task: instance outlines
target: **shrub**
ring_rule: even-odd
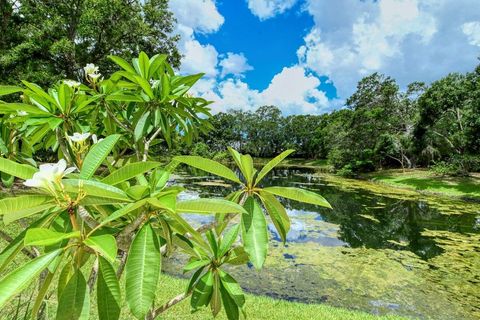
[[[0,96],[21,93],[21,103],[0,102],[1,126],[15,131],[16,137],[4,150],[17,150],[20,146],[23,153],[7,154],[11,158],[0,157],[0,172],[5,183],[12,184],[14,177],[29,189],[0,200],[0,215],[5,225],[27,218],[29,223],[0,254],[0,271],[13,270],[0,279],[0,310],[41,275],[35,300],[24,314],[41,319],[47,297],[58,295],[57,319],[86,319],[90,313],[90,285],[96,285],[98,319],[120,319],[123,296],[131,313],[136,319],[154,319],[178,302],[189,297],[192,311],[209,306],[214,316],[220,312],[222,304],[228,319],[239,319],[240,312],[245,313],[245,298],[238,281],[226,272],[226,265],[236,266],[251,262],[256,269],[262,269],[267,256],[269,236],[267,218],[271,219],[284,243],[290,227],[290,220],[278,197],[329,207],[328,202],[318,194],[294,187],[259,187],[258,183],[293,150],[286,150],[257,172],[249,155],[243,155],[232,149],[227,150],[241,175],[213,160],[197,156],[177,156],[166,166],[152,159],[150,147],[165,143],[170,147],[176,138],[190,143],[199,132],[208,128],[208,101],[186,94],[201,75],[177,76],[166,62],[166,56],[158,55],[151,57],[142,52],[131,64],[119,57],[110,58],[123,69],[107,78],[103,77],[96,66],[90,64],[85,67],[85,84],[70,80],[61,81],[46,91],[33,83],[23,82],[24,86],[0,86]],[[184,188],[167,183],[172,173],[180,163],[205,171],[236,184],[235,191],[224,199],[209,198],[180,201],[177,196]],[[189,256],[184,272],[193,272],[188,287],[179,295],[154,309],[155,296],[163,256],[180,252]],[[214,222],[196,229],[183,218],[182,213],[212,214]],[[33,160],[40,151],[57,156],[56,162],[37,166]],[[34,259],[18,267],[15,257],[22,251]],[[197,144],[197,154],[207,153],[203,144]],[[120,277],[125,277],[125,286],[120,286]]]

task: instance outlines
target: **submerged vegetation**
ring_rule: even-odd
[[[257,274],[252,274],[247,266],[230,271],[235,275],[240,274],[247,290],[258,294],[307,303],[323,303],[336,306],[362,310],[377,314],[396,314],[415,318],[436,319],[476,319],[480,312],[477,302],[480,298],[477,288],[478,281],[480,210],[480,204],[436,195],[421,195],[414,191],[401,189],[363,180],[347,179],[327,174],[319,174],[310,169],[290,168],[280,168],[264,183],[279,185],[295,185],[322,193],[330,202],[334,211],[282,200],[292,221],[287,244],[283,245],[278,235],[271,238],[271,248],[265,268]],[[204,188],[197,187],[197,182],[217,180],[203,173],[190,171],[189,175],[177,176],[176,180],[190,190],[185,198],[228,193],[229,189],[217,184]],[[177,272],[179,260],[167,260],[165,266],[167,273],[182,276]],[[199,216],[189,216],[190,221],[202,222],[204,218]],[[295,272],[284,273],[285,269],[294,269]],[[275,231],[272,226],[268,229],[274,235]]]

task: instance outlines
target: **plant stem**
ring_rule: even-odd
[[[147,161],[148,153],[150,145],[153,141],[161,132],[161,128],[158,128],[150,138],[146,141],[144,146],[143,161]]]
[[[154,310],[150,316],[149,314],[148,320],[153,320],[161,314],[173,306],[177,304],[185,299],[191,295],[192,291],[187,292],[189,293],[182,293],[173,298],[169,301],[155,310],[155,312]]]

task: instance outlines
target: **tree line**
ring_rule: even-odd
[[[395,79],[378,73],[363,78],[358,84],[355,92],[346,101],[345,108],[321,115],[294,115],[284,116],[276,106],[262,106],[253,112],[234,109],[214,115],[211,120],[214,129],[200,136],[199,142],[190,147],[178,147],[177,152],[200,154],[220,157],[228,145],[257,157],[272,157],[289,148],[296,149],[295,157],[309,159],[326,159],[335,170],[348,174],[371,171],[383,168],[409,168],[430,166],[444,174],[465,174],[472,171],[480,171],[480,65],[475,70],[464,74],[452,73],[428,85],[420,82],[411,83],[405,90],[401,90]]]

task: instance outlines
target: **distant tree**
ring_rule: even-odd
[[[278,154],[282,151],[282,144],[284,140],[283,132],[281,128],[283,118],[280,109],[274,106],[262,106],[247,117],[247,140],[243,148],[244,152],[251,154],[258,157],[271,157]]]
[[[160,53],[168,54],[170,63],[175,67],[179,67],[180,55],[176,47],[179,36],[172,35],[175,21],[173,15],[168,9],[168,0],[29,0],[0,0],[0,64],[0,82],[16,83],[22,79],[45,85],[61,78],[77,79],[82,77],[82,67],[89,63],[97,64],[104,74],[111,73],[113,65],[106,57],[110,54],[120,55],[128,60],[132,57],[137,56],[140,51],[144,51],[149,55]]]

